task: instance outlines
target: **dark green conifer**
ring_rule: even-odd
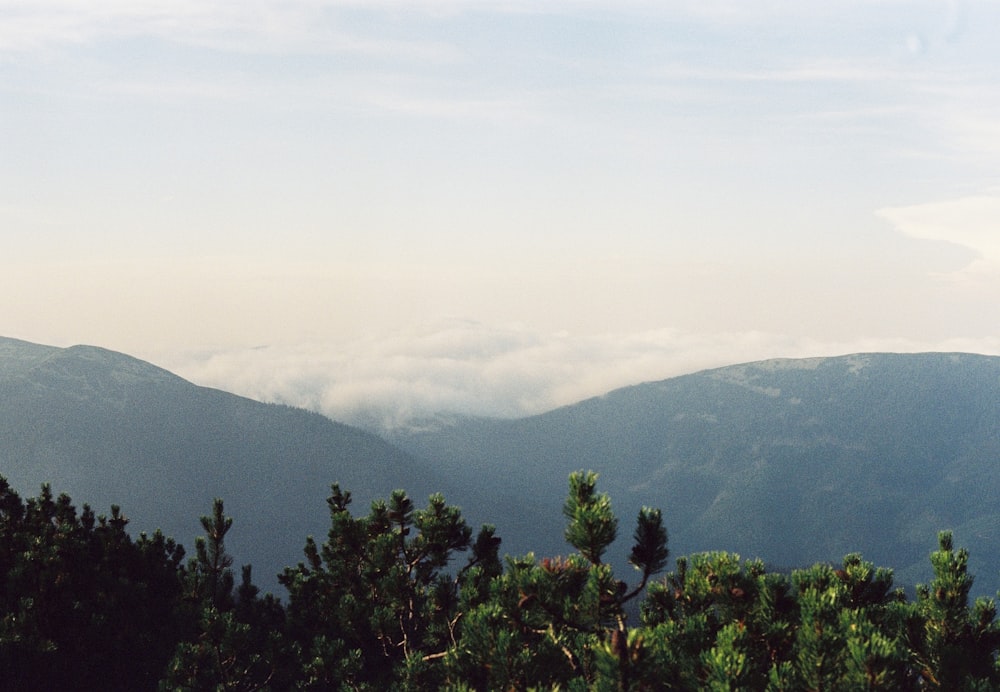
[[[483,527],[473,546],[472,531],[456,507],[448,505],[440,494],[431,495],[426,508],[418,510],[404,491],[393,491],[388,501],[374,501],[367,516],[355,518],[350,512],[351,495],[334,484],[328,501],[332,526],[322,547],[309,538],[305,548],[306,561],[285,571],[280,579],[289,591],[288,612],[290,634],[306,656],[306,673],[311,685],[433,688],[443,682],[443,658],[459,638],[465,614],[461,609],[477,602],[488,588],[488,580],[499,572],[498,544],[492,527]],[[474,547],[468,562],[452,576],[446,572],[456,554]]]
[[[968,571],[968,552],[964,547],[955,551],[951,531],[941,531],[938,536],[938,549],[930,555],[935,577],[929,585],[918,585],[916,605],[922,627],[917,631],[911,630],[909,643],[919,663],[921,678],[928,687],[948,690],[997,689],[1000,685],[997,667],[997,654],[1000,647],[1000,628],[996,621],[996,606],[993,599],[978,598],[969,609],[969,594],[974,578]]]
[[[225,549],[225,537],[232,527],[233,519],[225,515],[223,500],[215,499],[211,516],[200,517],[205,535],[196,539],[196,556],[189,561],[186,571],[185,597],[189,616],[193,618],[190,633],[178,643],[160,685],[162,690],[198,690],[203,689],[248,691],[269,689],[276,684],[289,685],[297,673],[294,656],[283,635],[284,616],[279,603],[270,596],[260,599],[251,579],[252,572],[249,566],[243,567],[241,584],[237,593],[234,588],[233,559]]]
[[[153,690],[181,629],[175,613],[181,591],[179,568],[184,550],[159,533],[133,541],[125,530],[128,522],[118,506],[112,507],[111,516],[96,516],[85,504],[79,515],[67,494],[54,497],[49,485],[42,486],[40,496],[23,501],[0,476],[0,669],[4,688],[23,690]]]

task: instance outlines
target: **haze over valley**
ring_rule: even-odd
[[[278,594],[277,573],[301,560],[306,536],[325,536],[329,519],[325,500],[333,482],[354,493],[359,511],[398,488],[406,489],[420,507],[434,491],[463,508],[470,522],[496,524],[505,555],[565,555],[562,508],[568,474],[579,469],[595,470],[624,524],[644,506],[662,508],[673,555],[726,549],[785,569],[838,560],[851,551],[896,570],[898,583],[911,586],[928,578],[927,555],[939,530],[950,530],[971,552],[978,594],[1000,590],[1000,514],[996,510],[1000,448],[1000,358],[971,354],[856,354],[844,357],[772,360],[726,367],[625,388],[525,419],[436,418],[433,426],[397,428],[386,439],[301,409],[259,402],[190,383],[143,360],[92,346],[59,348],[0,338],[0,468],[17,491],[31,494],[44,482],[101,512],[118,503],[131,519],[133,532],[161,529],[188,546],[200,530],[196,520],[220,496],[236,522],[227,544],[238,560],[254,565],[257,583]],[[607,558],[625,569],[623,548]]]

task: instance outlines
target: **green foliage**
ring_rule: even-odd
[[[159,686],[163,690],[196,690],[205,689],[246,691],[267,689],[280,682],[288,683],[294,675],[295,655],[283,634],[285,614],[279,602],[270,596],[260,599],[251,578],[251,566],[243,566],[240,588],[234,591],[233,559],[225,550],[225,536],[233,526],[233,518],[225,516],[223,500],[215,499],[212,515],[200,517],[205,536],[196,539],[196,556],[190,560],[184,572],[184,600],[178,609],[189,619],[190,627],[185,637],[178,643]]]
[[[781,575],[766,573],[760,561],[742,561],[738,555],[720,552],[698,554],[677,560],[676,569],[661,582],[651,584],[643,608],[643,621],[664,639],[667,651],[657,650],[655,654],[677,670],[675,677],[680,688],[707,684],[738,664],[740,677],[751,687],[763,687],[772,663],[789,657],[794,629],[794,599],[789,596],[790,583]]]
[[[441,681],[441,660],[460,635],[463,608],[471,607],[486,594],[488,580],[500,573],[499,544],[492,527],[483,527],[473,543],[472,532],[457,508],[446,504],[442,495],[432,495],[426,508],[418,511],[404,491],[394,491],[388,502],[376,501],[365,518],[350,515],[351,495],[334,484],[328,503],[332,523],[326,542],[320,547],[310,538],[305,547],[306,562],[285,571],[280,579],[289,591],[288,610],[289,633],[298,647],[309,653],[309,681],[313,686],[432,687]],[[456,554],[471,549],[472,553],[464,567],[453,577],[443,572]]]
[[[973,581],[966,550],[954,548],[950,532],[942,532],[930,558],[935,577],[911,602],[893,584],[893,573],[849,553],[839,567],[821,564],[783,574],[766,571],[763,563],[721,551],[678,557],[672,571],[654,579],[667,565],[667,535],[659,510],[640,510],[628,557],[640,577],[631,589],[603,559],[617,535],[618,522],[592,471],[571,474],[565,506],[567,540],[576,552],[556,557],[501,557],[494,528],[484,525],[475,537],[458,509],[434,494],[420,510],[403,490],[372,503],[366,516],[352,515],[350,493],[333,484],[327,501],[331,527],[322,545],[307,537],[303,562],[282,572],[288,601],[260,594],[246,565],[237,586],[225,539],[234,526],[220,499],[200,522],[205,535],[196,540],[194,557],[183,563],[184,549],[159,533],[131,540],[120,508],[98,518],[86,505],[79,514],[65,494],[56,499],[45,485],[39,497],[23,501],[0,477],[0,606],[0,668],[5,689],[221,690],[531,690],[988,690],[1000,688],[997,660],[1000,637],[993,600],[968,598]],[[628,604],[644,592],[639,623],[629,623]]]
[[[96,516],[86,504],[79,514],[66,494],[54,498],[49,486],[43,486],[39,497],[23,501],[0,476],[0,656],[3,687],[22,690],[85,689],[137,690],[153,688],[184,626],[176,610],[181,594],[180,566],[184,549],[159,533],[134,540],[125,532],[128,519],[114,506],[110,516]]]
[[[663,524],[661,510],[643,507],[640,511],[637,518],[637,525],[633,536],[635,542],[629,557],[629,562],[642,572],[644,585],[650,576],[659,572],[665,568],[669,554],[667,547],[667,532]]]
[[[995,620],[996,606],[992,599],[977,599],[970,610],[968,604],[973,578],[968,572],[968,552],[964,549],[954,550],[951,532],[944,531],[938,535],[939,549],[930,555],[935,577],[930,584],[918,586],[915,625],[910,630],[910,645],[919,663],[921,677],[929,687],[952,690],[990,688],[1000,686],[996,658],[997,651],[1000,646],[1000,627]]]
[[[563,514],[569,521],[565,531],[566,540],[588,560],[598,565],[604,552],[617,536],[618,521],[612,512],[609,496],[595,492],[598,474],[592,471],[584,472],[573,472],[569,478],[570,491],[563,509]]]
[[[626,627],[625,603],[639,594],[649,577],[662,569],[667,557],[666,534],[659,511],[642,510],[637,521],[630,561],[643,573],[640,585],[629,593],[626,583],[615,578],[612,568],[600,559],[617,535],[618,524],[607,495],[596,492],[596,472],[571,473],[564,513],[568,521],[564,537],[579,553],[537,560],[533,554],[517,559],[509,558],[506,572],[494,578],[489,597],[469,613],[462,637],[449,660],[450,679],[474,685],[476,689],[551,687],[610,689],[628,688],[640,673],[641,640]]]

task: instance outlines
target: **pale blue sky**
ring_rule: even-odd
[[[505,414],[534,411],[618,386],[710,366],[774,356],[820,355],[871,349],[961,349],[1000,354],[1000,83],[1000,5],[988,2],[454,2],[156,0],[0,0],[0,334],[52,344],[93,343],[147,358],[200,382],[257,396],[310,405],[342,418],[391,401],[407,414],[438,408]]]

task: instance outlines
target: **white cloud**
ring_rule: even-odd
[[[205,26],[204,19],[210,12],[195,2],[179,2],[167,3],[138,0],[134,2],[120,2],[116,0],[100,0],[88,3],[70,2],[63,0],[39,0],[30,4],[7,0],[0,3],[0,50],[28,50],[51,45],[85,43],[98,37],[111,35],[158,34],[184,27],[189,31],[194,27]]]
[[[924,240],[943,241],[962,246],[976,253],[977,259],[960,271],[959,275],[971,276],[986,273],[1000,272],[1000,195],[996,191],[985,194],[972,195],[950,200],[897,207],[886,207],[875,212],[881,217],[887,220],[900,232],[911,237]]]
[[[91,43],[118,37],[155,37],[183,44],[199,45],[232,52],[276,53],[292,52],[315,53],[348,53],[370,58],[389,54],[395,59],[438,62],[455,60],[460,55],[449,45],[420,39],[406,40],[366,36],[342,29],[334,11],[345,3],[300,0],[248,3],[231,0],[100,0],[84,3],[67,0],[38,0],[29,4],[8,0],[0,0],[0,51],[25,51],[53,46]]]
[[[839,343],[761,332],[698,334],[665,329],[633,333],[578,336],[565,333],[540,333],[521,326],[491,326],[467,320],[452,320],[345,343],[318,343],[218,352],[163,364],[196,383],[216,387],[264,401],[279,402],[316,410],[336,420],[378,428],[415,425],[439,415],[455,414],[508,417],[533,415],[643,381],[653,381],[712,367],[777,357],[807,357],[865,351],[908,352],[934,350],[1000,353],[1000,338],[920,342],[903,339],[870,339]]]
[[[0,60],[13,78],[0,95],[9,117],[0,222],[5,231],[0,322],[22,338],[95,343],[146,357],[196,381],[260,398],[297,404],[357,423],[373,415],[390,423],[441,411],[510,416],[534,413],[633,383],[750,359],[857,351],[934,349],[949,334],[993,334],[998,277],[971,271],[1000,268],[1000,192],[880,211],[908,240],[875,227],[870,211],[890,199],[926,200],[926,189],[982,190],[1000,149],[992,40],[980,5],[960,43],[942,45],[962,31],[943,4],[678,1],[494,0],[258,0],[0,0]],[[956,282],[928,281],[929,271],[950,271],[967,259],[961,245],[980,257]],[[388,329],[444,314],[473,315],[485,323],[454,321],[384,333]],[[858,334],[921,336],[927,341],[855,341]],[[902,54],[908,35],[921,37],[921,55]],[[988,342],[968,342],[963,351],[992,348]],[[178,348],[212,353],[178,358]]]

